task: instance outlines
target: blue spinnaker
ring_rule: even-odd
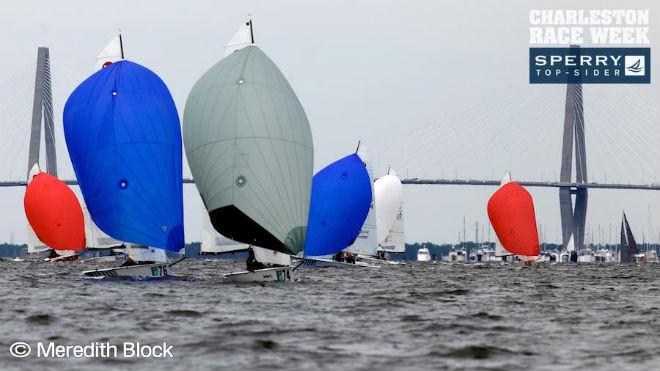
[[[334,254],[346,248],[354,242],[367,216],[371,204],[372,196],[370,178],[365,166],[357,154],[352,154],[329,165],[313,176],[310,210],[304,250],[305,256],[321,256]]]
[[[147,245],[172,251],[179,251],[184,245],[182,178],[182,146],[180,126],[177,110],[168,88],[158,76],[147,68],[129,61],[120,61],[100,70],[88,78],[77,87],[67,100],[64,111],[64,130],[69,154],[87,207],[93,220],[101,230],[117,240]]]

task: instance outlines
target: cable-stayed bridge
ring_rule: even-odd
[[[578,188],[636,190],[646,190],[653,191],[660,190],[660,184],[628,184],[606,183],[578,183],[550,181],[516,181],[521,185],[527,187],[538,187],[561,188],[565,187],[572,188]],[[500,186],[500,180],[494,180],[456,179],[431,179],[409,178],[402,178],[401,180],[404,185],[431,185],[482,186]],[[27,181],[0,181],[0,187],[23,187],[27,185]],[[63,179],[64,183],[68,185],[78,185],[77,180]],[[185,178],[181,180],[185,184],[194,184],[193,178]]]
[[[573,235],[578,248],[583,246],[589,189],[660,191],[660,185],[647,175],[660,168],[660,136],[655,125],[660,118],[660,112],[644,92],[645,87],[635,88],[627,86],[595,87],[584,97],[581,83],[564,86],[531,86],[526,84],[523,88],[506,87],[474,105],[465,107],[448,107],[455,112],[442,116],[439,123],[414,132],[378,152],[388,163],[405,172],[402,181],[405,185],[482,186],[500,186],[493,169],[514,170],[514,179],[523,186],[553,188],[558,190],[564,245]],[[61,177],[69,186],[77,184],[64,147],[61,118],[64,100],[84,76],[53,65],[47,48],[40,48],[36,63],[25,68],[0,85],[0,115],[8,127],[3,128],[3,139],[0,143],[0,166],[7,169],[0,177],[0,187],[25,187],[27,169],[19,164],[40,162],[46,170]],[[560,160],[558,180],[545,180],[542,174],[551,174],[549,163]],[[483,175],[484,164],[492,165],[490,178]],[[184,169],[184,183],[193,183],[188,170]],[[480,169],[475,176],[465,176],[465,170]],[[542,172],[539,180],[528,180],[537,177],[532,170]],[[590,164],[590,182],[587,177],[587,156]],[[447,170],[455,175],[448,177],[442,174]],[[487,155],[472,156],[471,152]],[[563,119],[563,131],[559,125]]]

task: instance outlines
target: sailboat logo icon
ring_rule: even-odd
[[[625,56],[625,76],[646,76],[645,60],[645,56]]]

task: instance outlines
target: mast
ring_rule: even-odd
[[[124,59],[125,59],[124,53],[123,42],[122,36],[120,31],[119,35],[120,53],[122,61]]]
[[[253,22],[251,18],[250,17],[248,24],[249,22],[250,32],[251,43],[254,44],[253,24]]]

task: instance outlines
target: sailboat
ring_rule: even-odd
[[[403,205],[403,188],[400,179],[391,167],[387,174],[377,179],[374,183],[374,188],[376,207],[377,237],[378,237],[379,250],[388,261],[392,257],[402,257],[405,252],[405,239]]]
[[[628,222],[625,212],[623,212],[620,236],[621,234],[620,259],[620,263],[634,263],[636,260],[636,255],[640,253]]]
[[[244,282],[289,281],[294,279],[290,256],[300,253],[304,248],[313,172],[313,145],[311,131],[304,109],[283,74],[264,52],[253,43],[252,21],[246,21],[226,49],[226,56],[200,77],[189,94],[184,111],[183,134],[186,153],[195,183],[215,230],[229,239],[251,245],[249,260],[276,266],[233,273],[225,276],[231,281]]]
[[[337,254],[343,259],[332,259],[334,255],[352,245],[355,241],[368,215],[372,200],[371,181],[365,165],[360,157],[355,153],[332,163],[321,170],[313,177],[310,210],[304,250],[305,265],[315,267],[352,267],[359,266],[352,255],[343,260],[344,253]]]
[[[372,260],[378,255],[378,242],[376,216],[376,209],[373,170],[366,146],[361,141],[358,144],[357,154],[363,162],[370,179],[370,185],[372,197],[370,207],[366,218],[354,243],[344,250],[357,257],[357,260]]]
[[[154,72],[136,63],[123,59],[106,65],[81,83],[68,98],[64,111],[64,130],[68,151],[88,210],[96,226],[109,236],[117,240],[132,243],[135,251],[128,253],[137,257],[135,265],[82,272],[89,276],[122,276],[161,277],[168,274],[170,264],[166,263],[165,250],[178,253],[184,246],[182,179],[182,151],[180,125],[175,105],[167,86]]]
[[[525,261],[534,260],[540,253],[540,249],[537,226],[532,198],[528,191],[514,181],[509,181],[500,187],[490,198],[487,206],[487,210],[490,221],[503,248]]]
[[[558,262],[564,263],[569,262],[578,262],[578,255],[575,247],[574,238],[572,234],[571,234],[565,250],[559,252]]]
[[[36,163],[31,170],[24,198],[24,210],[30,226],[38,240],[43,242],[49,248],[62,253],[56,260],[74,260],[78,258],[77,252],[86,250],[85,232],[83,215],[79,202],[72,190],[64,182],[49,174],[41,171]]]

